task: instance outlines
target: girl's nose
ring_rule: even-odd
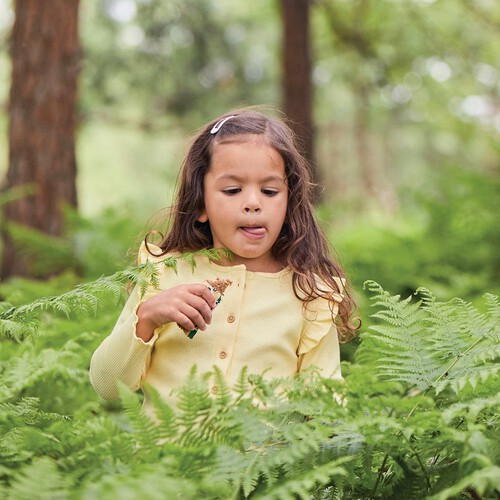
[[[247,213],[255,212],[257,213],[261,211],[261,204],[258,196],[253,194],[247,197],[244,204],[244,211]]]
[[[252,212],[259,213],[261,210],[260,206],[253,206],[247,205],[245,208],[245,212],[250,213]]]

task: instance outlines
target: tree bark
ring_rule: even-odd
[[[373,149],[370,142],[370,115],[369,90],[362,82],[354,86],[356,98],[356,106],[354,118],[354,133],[356,148],[357,158],[361,175],[362,184],[365,198],[378,199],[377,173]]]
[[[80,63],[80,49],[78,35],[78,14],[79,0],[15,0],[15,20],[11,37],[12,75],[9,105],[9,162],[6,189],[14,188],[24,185],[31,185],[34,193],[7,204],[4,215],[5,223],[3,233],[4,243],[1,273],[3,277],[14,275],[30,275],[29,265],[16,250],[14,243],[9,235],[8,224],[13,223],[34,228],[52,236],[60,235],[63,230],[63,205],[77,205],[75,142],[77,86]]]
[[[310,0],[281,0],[281,4],[283,24],[283,74],[284,110],[289,125],[297,136],[299,144],[305,157],[311,166],[311,176],[314,183],[319,184],[319,171],[316,164],[314,150],[313,101],[313,90],[311,70],[312,65],[310,43]],[[316,202],[319,197],[319,189],[315,189]]]

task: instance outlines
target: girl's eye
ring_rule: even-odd
[[[233,196],[239,193],[242,190],[239,188],[230,188],[229,189],[225,189],[224,188],[223,193],[230,196]]]
[[[274,196],[278,194],[278,191],[277,191],[273,189],[262,189],[262,193],[266,195],[266,196],[270,196],[270,197]]]

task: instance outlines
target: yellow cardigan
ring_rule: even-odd
[[[154,387],[167,402],[175,405],[175,396],[171,391],[182,385],[191,367],[197,365],[198,373],[210,372],[216,365],[222,372],[228,385],[233,385],[245,365],[250,373],[263,374],[267,378],[291,376],[310,366],[316,367],[323,376],[341,379],[338,337],[328,302],[324,299],[315,299],[304,312],[303,304],[293,293],[291,272],[287,269],[274,273],[248,272],[244,265],[221,266],[205,257],[197,258],[195,268],[182,259],[178,260],[177,273],[160,263],[166,256],[158,258],[150,255],[142,244],[139,253],[138,262],[153,261],[158,266],[161,290],[185,283],[201,283],[218,278],[232,280],[220,303],[213,311],[212,321],[205,331],[199,331],[192,340],[173,322],[157,328],[151,340],[146,343],[134,335],[137,319],[136,310],[141,301],[157,293],[151,286],[142,298],[137,287],[133,290],[111,333],[93,353],[90,368],[90,380],[97,393],[106,400],[118,397],[116,381],[121,381],[132,390],[137,390],[144,382]],[[334,293],[336,315],[342,296]],[[149,414],[152,410],[146,393],[145,408]],[[218,387],[212,382],[211,391],[215,394]]]

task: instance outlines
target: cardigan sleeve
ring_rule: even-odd
[[[120,315],[111,333],[96,350],[91,358],[89,375],[92,386],[103,399],[114,399],[119,397],[117,382],[122,382],[130,389],[134,391],[138,389],[149,365],[154,344],[158,336],[157,330],[149,341],[145,342],[136,336],[136,326],[138,319],[136,312],[140,304],[150,293],[142,297],[137,285],[133,290]],[[140,249],[138,259],[139,263],[144,263],[148,258],[143,244]]]
[[[138,320],[136,311],[140,303],[138,289],[134,288],[112,332],[101,344],[94,353],[91,360],[89,373],[91,384],[99,395],[105,399],[114,399],[119,397],[117,385],[119,380],[133,391],[137,390],[149,363],[153,345],[158,337],[157,332],[147,344],[135,335],[136,324]]]

